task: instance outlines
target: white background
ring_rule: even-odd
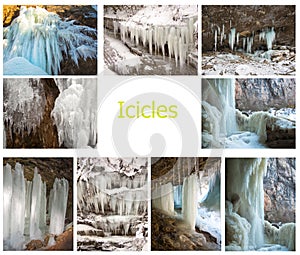
[[[131,0],[124,1],[116,0],[88,1],[90,0],[81,1],[75,0],[70,1],[56,0],[49,1],[45,0],[35,1],[14,1],[2,0],[2,3],[11,5],[16,4],[59,4],[69,4],[98,5],[98,95],[100,107],[112,92],[110,86],[109,78],[103,76],[103,5],[122,4],[185,4],[197,4],[199,16],[199,58],[198,71],[199,75],[189,78],[192,80],[190,89],[201,98],[199,93],[201,88],[200,84],[201,78],[200,74],[201,62],[201,5],[240,5],[242,1],[221,1],[217,0],[213,1],[204,0],[200,1],[190,0],[163,0],[159,1],[149,0],[145,1]],[[104,139],[98,139],[102,142],[98,146],[98,150],[47,149],[4,149],[0,145],[1,174],[0,189],[1,195],[3,191],[2,179],[3,181],[3,157],[74,157],[74,169],[76,169],[76,156],[117,156],[108,140]],[[296,150],[286,149],[285,150],[273,149],[260,150],[258,149],[225,149],[212,150],[208,149],[204,150],[199,149],[198,154],[193,156],[208,157],[206,156],[222,157],[222,175],[221,186],[222,194],[225,194],[224,163],[224,157],[296,157]],[[108,107],[98,120],[98,135],[101,136],[101,132],[105,130],[109,131],[110,126],[109,119],[115,115],[114,107]],[[243,1],[248,5],[296,5],[296,1],[284,0],[286,1]],[[136,140],[138,136],[132,136],[130,139],[134,147],[137,154],[133,156],[146,154],[149,149],[148,144],[143,145]],[[217,254],[224,253],[229,254],[232,252],[225,252],[224,245],[225,244],[224,213],[223,214],[222,223],[223,242],[222,243],[222,252],[210,252],[210,254]],[[0,240],[3,240],[3,233],[2,228],[3,224],[2,209],[2,197],[0,200]],[[147,81],[143,82],[142,86],[147,91],[153,89],[153,81],[148,77]],[[130,98],[134,92],[128,90],[122,91],[124,99]],[[166,156],[181,156],[177,150],[169,150]],[[76,170],[74,170],[74,205],[76,205],[76,180],[75,176]],[[296,34],[296,49],[299,49],[299,30]],[[52,253],[59,254],[71,254],[74,252],[42,252],[46,254]],[[199,122],[199,130],[201,130],[201,115],[193,117]],[[74,229],[74,250],[76,250],[76,223]],[[2,85],[3,71],[3,64],[0,60],[1,80]],[[176,82],[184,80],[184,78],[168,77]],[[296,7],[296,27],[299,26],[299,20],[297,16],[297,5]],[[3,105],[3,94],[1,91],[0,96],[0,105]],[[221,203],[223,212],[224,212],[224,196],[221,195],[222,199]],[[296,244],[296,250],[299,242],[300,235],[296,234],[297,239]],[[115,78],[126,81],[129,78],[124,76],[124,77]],[[0,248],[1,254],[3,249],[3,242],[0,241]],[[3,132],[0,132],[1,145],[3,140]],[[299,148],[299,139],[296,139],[296,147]],[[166,131],[162,125],[161,133],[164,134]],[[298,205],[297,209],[296,222],[297,222],[299,211]],[[4,118],[2,110],[0,112],[0,119]],[[296,188],[296,198],[299,198],[299,192]],[[2,120],[0,123],[0,128],[2,131],[3,125]],[[76,217],[76,206],[74,206],[74,216]],[[161,254],[166,252],[154,252],[150,252],[156,254]],[[98,254],[98,252],[86,252],[89,254]],[[24,254],[24,252],[14,252],[14,254]],[[201,146],[201,134],[199,137],[199,143]],[[245,252],[234,252],[234,254],[241,254]],[[296,92],[297,100],[299,103],[299,96]],[[0,51],[1,57],[3,50],[1,46]],[[297,184],[299,178],[298,173],[296,178]],[[195,254],[199,252],[191,252],[188,254]],[[298,53],[297,55],[296,63],[298,63]],[[0,12],[2,16],[2,4]],[[297,124],[299,114],[297,112]],[[2,27],[1,25],[1,34],[3,34]],[[149,220],[151,212],[149,209]],[[75,223],[77,218],[73,218]],[[191,109],[195,106],[190,105]],[[298,78],[298,69],[297,74],[296,78]],[[151,241],[149,238],[149,246]],[[3,91],[3,84],[1,88]],[[121,254],[124,252],[117,252]],[[273,78],[269,76],[267,78]],[[214,78],[214,76],[209,77]]]

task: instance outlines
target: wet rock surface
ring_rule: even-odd
[[[280,223],[295,222],[295,186],[296,176],[295,178],[296,171],[295,166],[296,162],[295,158],[270,158],[268,161],[268,168],[266,176],[264,177],[265,203],[265,219],[272,223],[282,224]]]

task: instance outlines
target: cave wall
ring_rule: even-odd
[[[241,35],[248,36],[254,32],[255,34],[253,49],[259,49],[265,45],[259,41],[258,37],[259,33],[263,28],[274,27],[276,33],[275,44],[295,47],[295,5],[247,5],[241,6],[229,5],[227,6],[211,5],[202,7],[202,52],[214,50],[214,34],[211,29],[214,24],[218,25],[222,29],[222,25],[224,24],[225,35],[229,33],[231,23],[231,27],[235,27],[237,32]],[[229,49],[228,38],[227,38],[222,48],[223,49]]]
[[[236,108],[242,111],[266,111],[271,108],[275,108],[277,109],[290,107],[291,108],[295,108],[295,97],[296,83],[295,79],[285,79],[281,78],[271,79],[263,79],[253,78],[251,79],[236,79],[236,88],[235,94],[236,104]]]
[[[296,166],[296,162],[295,158],[271,158],[268,160],[267,173],[264,179],[264,205],[265,219],[272,223],[274,222],[276,223],[280,222],[284,223],[291,222],[295,222],[295,183],[296,179],[295,175],[296,171],[295,166]]]

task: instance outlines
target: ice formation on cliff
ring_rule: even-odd
[[[175,14],[170,12],[170,6],[166,7],[163,6],[159,7],[147,6],[141,10],[132,17],[125,21],[114,21],[114,31],[120,29],[121,39],[124,43],[128,40],[133,44],[148,47],[149,52],[151,55],[160,53],[161,55],[166,56],[166,49],[167,47],[169,57],[175,58],[176,63],[185,64],[188,50],[192,47],[194,47],[194,35],[196,27],[197,17],[194,13],[195,12],[194,7],[191,6],[190,11],[187,7],[187,14],[181,14],[182,17],[178,20],[174,21],[172,18]],[[165,13],[165,18],[160,15],[161,11]],[[183,17],[185,16],[190,18]]]
[[[46,102],[45,92],[41,83],[40,79],[25,78],[23,79],[3,79],[4,95],[4,120],[12,131],[21,134],[26,130],[30,134],[31,132],[35,132],[36,129],[40,124],[43,118],[44,109]]]
[[[58,83],[60,88],[61,92],[55,102],[55,105],[51,113],[58,131],[59,144],[67,147],[76,148],[84,148],[88,146],[94,147],[96,144],[96,136],[97,132],[96,127],[97,94],[96,85],[96,79],[69,79],[64,83],[62,82]]]
[[[26,59],[32,64],[40,68],[49,74],[59,74],[60,70],[60,64],[64,58],[71,58],[77,66],[80,58],[84,59],[97,57],[97,41],[92,38],[98,34],[95,29],[85,26],[76,25],[74,20],[62,20],[57,14],[49,12],[42,8],[37,6],[36,8],[22,6],[18,17],[14,19],[10,25],[4,29],[4,44],[3,53],[4,67],[6,62],[17,57],[21,57]],[[22,72],[18,74],[24,74]]]
[[[89,218],[93,215],[92,225],[96,230],[104,231],[104,236],[125,236],[129,235],[133,236],[138,230],[137,226],[137,222],[143,223],[144,218],[148,211],[147,158],[80,158],[79,163],[77,189],[77,199],[78,215],[84,218]],[[85,226],[82,223],[82,228]]]
[[[226,164],[226,198],[229,202],[226,213],[228,229],[234,228],[233,232],[226,233],[226,237],[232,239],[229,244],[229,246],[240,246],[242,250],[257,249],[263,246],[264,242],[264,201],[263,178],[266,172],[267,166],[267,158],[257,158],[255,159],[227,159]],[[240,233],[240,235],[233,235],[233,233]],[[234,249],[231,247],[227,247],[228,250]],[[229,206],[231,202],[233,206]],[[234,227],[230,225],[235,224]]]

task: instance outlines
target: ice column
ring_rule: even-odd
[[[194,174],[184,178],[183,189],[183,202],[182,206],[183,218],[190,226],[193,230],[195,227],[197,212],[197,178]]]
[[[46,221],[45,216],[45,207],[46,195],[45,190],[46,192],[46,187],[44,183],[42,181],[41,177],[38,173],[38,171],[36,167],[34,171],[34,176],[32,184],[31,210],[30,221],[30,238],[33,239],[39,239],[43,236],[42,230],[46,229],[45,228]]]
[[[68,189],[69,185],[67,180],[63,178],[61,179],[56,178],[54,182],[52,191],[51,212],[50,225],[49,230],[50,234],[54,235],[58,235],[62,233],[64,229],[65,217],[67,207],[68,193]],[[52,240],[49,240],[50,245],[54,242],[53,237],[52,235]]]
[[[10,207],[10,213],[8,221],[3,224],[10,224],[10,246],[14,249],[18,250],[21,249],[24,241],[24,235],[23,237],[25,222],[25,216],[24,218],[25,210],[25,182],[23,172],[23,168],[20,163],[16,163],[14,172],[12,176],[12,193]],[[7,227],[3,228],[7,230]],[[7,171],[10,169],[8,167]]]
[[[232,51],[234,49],[235,39],[236,30],[235,28],[231,28],[231,30],[229,34],[229,45]]]
[[[226,198],[234,203],[234,207],[237,200],[236,197],[238,197],[241,205],[236,210],[239,215],[247,220],[251,224],[251,228],[248,239],[249,241],[248,247],[252,246],[255,248],[261,247],[264,243],[264,201],[263,178],[266,171],[267,163],[267,159],[263,158],[257,158],[253,159],[228,159],[226,162]],[[247,245],[245,245],[245,249],[248,249]]]
[[[3,172],[4,170],[3,177],[3,237],[4,241],[8,240],[10,236],[10,225],[11,209],[12,189],[12,175],[11,166],[7,163],[4,167]]]

